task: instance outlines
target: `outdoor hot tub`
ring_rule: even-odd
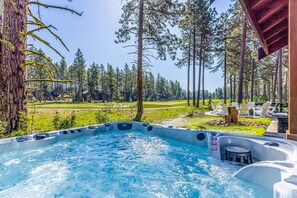
[[[79,128],[43,133],[0,140],[0,197],[246,197],[297,197],[297,144],[291,141],[278,139],[221,133],[213,131],[181,129],[166,126],[135,122],[120,122],[103,124]]]

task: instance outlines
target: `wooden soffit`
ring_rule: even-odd
[[[256,33],[263,47],[259,50],[259,59],[263,58],[276,51],[288,45],[288,0],[240,0],[240,2],[252,27]]]

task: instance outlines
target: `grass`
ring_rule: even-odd
[[[130,103],[126,102],[120,103],[82,103],[60,102],[29,102],[29,112],[28,116],[29,120],[28,125],[28,129],[29,133],[33,133],[53,131],[55,130],[53,122],[54,115],[58,111],[61,117],[64,118],[71,115],[74,110],[76,117],[75,127],[87,126],[97,124],[96,116],[96,112],[101,111],[95,109],[98,108],[105,109],[110,122],[123,121],[132,121],[135,115],[135,107],[136,103]],[[183,118],[183,127],[197,130],[198,129],[204,129],[235,133],[261,136],[265,133],[266,127],[262,126],[270,124],[271,119],[267,118],[239,118],[239,122],[251,123],[251,126],[232,125],[234,126],[214,125],[209,125],[209,122],[214,121],[221,121],[222,117],[203,116],[194,118],[187,117]],[[187,100],[182,100],[180,101],[172,101],[144,102],[144,108],[145,108],[142,121],[151,123],[160,124],[165,120],[168,120],[180,117],[194,111],[194,108],[186,106]],[[206,101],[206,105],[200,108],[196,111],[201,113],[207,111],[208,107],[208,101]],[[25,134],[22,132],[16,132],[10,135],[13,136]],[[220,100],[213,100],[214,103],[223,102]]]
[[[51,108],[56,109],[54,108],[73,109],[88,109],[107,108],[136,108],[136,102],[121,102],[115,103],[117,102],[97,103],[79,103],[67,102],[48,101],[44,102],[29,102],[28,105],[29,108]],[[185,100],[180,100],[182,101],[165,101],[159,102],[161,101],[153,102],[144,102],[144,108],[159,108],[178,107],[187,105]]]
[[[36,102],[28,102],[28,107],[31,108],[46,108],[59,109],[57,108],[64,109],[87,109],[108,108],[118,108],[116,109],[125,108],[136,108],[136,102],[118,102],[96,103],[77,103],[61,101],[52,101],[38,102],[34,101]],[[187,101],[185,100],[175,100],[171,101],[147,101],[143,102],[144,108],[162,108],[179,107],[183,107],[187,105]],[[222,100],[213,100],[214,103],[222,102]],[[202,101],[200,101],[200,106],[202,106]],[[208,102],[206,99],[206,103],[208,104]]]
[[[224,119],[220,117],[204,116],[203,117],[195,118],[185,118],[185,126],[183,127],[194,129],[200,129],[215,130],[223,132],[228,132],[242,134],[250,135],[263,136],[266,130],[266,128],[262,127],[256,127],[254,126],[255,124],[268,125],[272,122],[270,118],[239,118],[238,120],[239,122],[243,122],[250,123],[250,126],[243,126],[237,125],[223,126],[225,125],[213,126],[206,124],[214,120],[222,120]]]
[[[73,111],[71,110],[50,110],[38,109],[32,110],[32,108],[29,112],[29,131],[36,132],[45,132],[55,130],[53,124],[53,118],[56,112],[58,111],[63,119],[67,116],[70,116]],[[175,108],[146,110],[143,115],[143,122],[147,122],[159,124],[165,119],[175,118],[181,115],[185,114],[189,112],[191,108],[187,107],[182,108]],[[80,110],[75,112],[76,118],[76,122],[75,127],[86,126],[91,125],[98,124],[96,120],[96,110]],[[108,112],[108,116],[111,122],[122,121],[132,121],[135,115],[133,110],[112,110]]]

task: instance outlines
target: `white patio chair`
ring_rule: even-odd
[[[239,115],[242,116],[249,116],[249,108],[247,104],[245,103],[241,103],[239,109]]]
[[[233,102],[232,101],[231,106],[236,107],[237,111],[239,111],[239,106],[238,102]]]
[[[219,113],[221,116],[226,115],[228,115],[228,110],[227,105],[222,103],[220,106],[221,108],[220,107]]]
[[[269,110],[270,113],[275,113],[277,108],[278,103],[268,102],[270,103]]]
[[[218,114],[219,113],[218,110],[217,106],[212,102],[211,103],[211,107],[213,111],[213,114]]]
[[[271,103],[267,102],[262,105],[261,110],[255,112],[260,116],[263,117],[272,117],[267,113],[269,112],[269,108],[270,104]]]

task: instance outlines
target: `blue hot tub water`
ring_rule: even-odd
[[[209,157],[207,148],[187,144],[170,139],[166,139],[134,131],[125,132],[124,131],[105,132],[95,136],[84,136],[74,139],[62,141],[45,147],[27,150],[9,152],[0,155],[0,197],[127,197],[245,197],[273,197],[271,193],[249,183],[240,180],[231,176],[241,167]]]

